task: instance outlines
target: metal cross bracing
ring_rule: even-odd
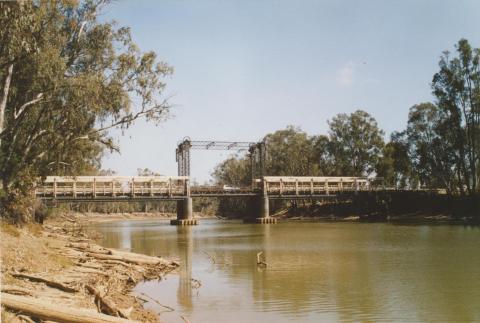
[[[176,149],[176,158],[178,169],[178,176],[190,176],[190,149],[201,150],[220,150],[243,151],[248,151],[248,156],[250,160],[252,184],[255,178],[261,178],[265,173],[266,149],[265,142],[255,142],[233,141],[206,141],[190,140],[190,138],[186,138],[179,143]]]

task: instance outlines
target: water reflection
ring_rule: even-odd
[[[179,251],[182,262],[179,272],[179,281],[177,295],[177,302],[189,315],[193,308],[192,293],[193,295],[192,276],[192,264],[193,242],[192,233],[191,235],[192,227],[190,226],[177,226],[177,245],[181,246]]]
[[[162,221],[104,223],[96,228],[104,233],[104,244],[111,247],[131,248],[135,252],[178,258],[182,264],[177,277],[170,274],[164,282],[147,282],[139,285],[137,289],[176,309],[174,313],[162,313],[161,317],[164,322],[181,322],[179,314],[185,315],[190,321],[201,322],[220,321],[224,322],[267,321],[281,322],[290,321],[314,322],[327,321],[480,321],[480,251],[480,228],[453,226],[399,226],[383,224],[321,223],[284,223],[276,225],[248,225],[234,222],[204,221],[197,227],[176,227]],[[267,269],[256,266],[256,253],[264,252]],[[191,279],[200,279],[202,286],[198,291]]]

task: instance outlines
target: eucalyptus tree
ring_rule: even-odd
[[[453,148],[449,127],[449,120],[445,119],[441,110],[437,105],[430,103],[421,103],[410,108],[406,133],[408,139],[409,149],[409,155],[413,169],[421,184],[431,188],[443,187],[451,191],[455,190],[461,178],[461,174],[459,166],[459,157]]]
[[[286,129],[278,130],[264,137],[267,149],[267,167],[266,171],[268,175],[282,176],[280,175],[303,176],[314,175],[318,173],[318,163],[316,163],[313,153],[313,147],[314,143],[308,135],[298,127],[288,126]]]
[[[332,153],[333,152],[332,143],[327,135],[319,135],[313,136],[309,139],[312,141],[313,157],[317,170],[317,174],[313,175],[328,176],[332,176],[341,175],[336,173],[336,170],[334,160]]]
[[[451,143],[451,148],[456,156],[455,160],[459,179],[461,182],[459,187],[463,192],[463,185],[471,195],[479,189],[480,147],[480,49],[471,47],[467,40],[461,39],[456,46],[457,57],[451,57],[448,51],[444,52],[439,63],[440,71],[433,76],[432,89],[445,125],[445,139]]]
[[[384,144],[383,138],[384,132],[379,128],[375,119],[366,112],[361,110],[357,110],[349,115],[342,113],[337,115],[328,122],[330,128],[329,133],[331,153],[336,174],[344,176],[367,176],[373,173],[380,157]]]
[[[216,166],[214,171],[212,175],[215,180],[217,184],[224,185],[224,184],[231,185],[239,187],[243,187],[251,185],[251,175],[250,162],[247,158],[235,155],[228,158]]]
[[[164,97],[165,79],[172,72],[172,68],[166,64],[158,61],[154,52],[141,52],[132,40],[129,28],[119,27],[114,22],[100,22],[97,18],[107,1],[97,0],[75,1],[24,1],[0,2],[0,101],[0,174],[3,192],[3,204],[27,193],[36,177],[54,173],[77,174],[98,170],[99,160],[105,149],[119,150],[107,132],[113,128],[127,129],[136,119],[143,117],[154,122],[164,121],[168,114],[169,105]]]
[[[376,167],[376,172],[377,176],[384,178],[389,185],[399,188],[415,187],[417,182],[416,178],[412,172],[412,165],[409,154],[409,147],[408,140],[406,136],[406,132],[393,132],[390,137],[390,141],[384,146],[381,158],[380,158]]]

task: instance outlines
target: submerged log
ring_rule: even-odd
[[[70,322],[73,323],[116,323],[139,322],[125,319],[124,318],[114,317],[100,313],[96,313],[90,310],[84,309],[78,309],[67,307],[68,306],[63,307],[58,304],[52,304],[34,298],[7,294],[1,293],[2,306],[3,306],[11,310],[20,312],[29,316],[45,320],[49,320],[64,323]]]

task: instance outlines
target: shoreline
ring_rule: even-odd
[[[478,219],[471,217],[457,218],[450,215],[440,214],[433,215],[419,214],[413,213],[415,214],[393,215],[358,215],[358,214],[346,216],[324,215],[302,215],[282,214],[278,216],[273,215],[279,220],[286,221],[312,221],[335,222],[371,223],[413,224],[435,225],[438,224],[461,225],[480,225]]]
[[[134,294],[133,290],[139,282],[158,279],[176,270],[180,266],[177,262],[158,257],[154,257],[100,246],[94,239],[83,230],[83,225],[87,223],[83,217],[77,220],[75,216],[69,214],[46,220],[45,225],[28,224],[21,228],[3,223],[0,234],[2,242],[1,267],[1,296],[2,306],[1,317],[3,322],[22,322],[34,319],[57,321],[96,322],[129,322],[133,321],[150,322],[159,322],[159,315],[143,307],[144,300]]]
[[[308,214],[308,211],[303,211],[290,212],[287,210],[282,210],[270,216],[281,221],[306,221],[341,222],[376,223],[411,224],[440,224],[463,225],[480,225],[477,218],[471,217],[466,217],[460,218],[445,214],[426,214],[421,212],[401,214],[389,215],[376,214],[366,215],[353,214],[340,216],[332,214],[322,215]],[[175,213],[147,213],[143,212],[123,213],[74,213],[68,213],[75,216],[76,220],[83,225],[122,221],[162,220],[169,220],[177,218]],[[242,218],[226,218],[218,216],[206,215],[199,213],[194,213],[194,218],[198,220],[214,219],[223,220],[242,220]],[[303,213],[308,215],[296,215]]]
[[[109,222],[123,221],[150,220],[169,220],[176,219],[176,214],[172,213],[159,213],[157,212],[153,213],[143,212],[121,213],[103,213],[93,212],[87,213],[73,212],[69,212],[69,214],[75,217],[77,221],[83,224],[89,224]],[[206,219],[215,219],[219,217],[208,215],[204,215],[194,212],[194,218],[199,220]]]

